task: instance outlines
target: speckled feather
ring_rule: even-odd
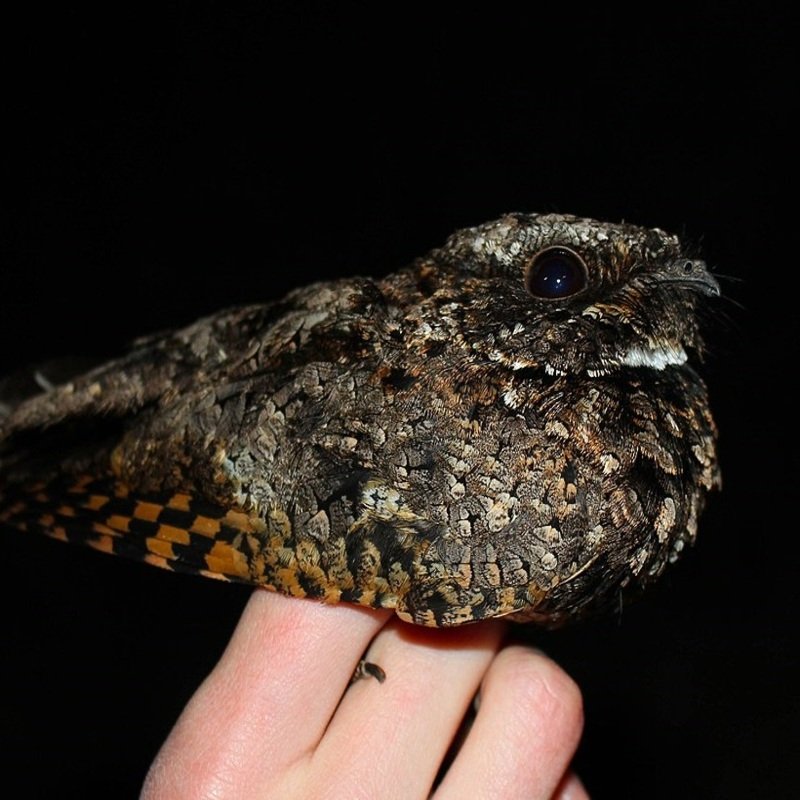
[[[559,215],[514,215],[455,233],[442,247],[384,279],[357,278],[299,288],[277,303],[226,310],[177,332],[141,340],[123,357],[0,410],[0,521],[178,570],[258,584],[287,594],[391,608],[404,619],[428,626],[450,626],[500,615],[554,626],[616,602],[622,589],[647,585],[694,540],[706,492],[719,485],[714,426],[704,385],[688,358],[702,351],[696,311],[719,288],[701,262],[687,256],[677,238],[658,230]],[[586,267],[581,289],[565,297],[545,298],[530,292],[530,271],[540,252],[563,247]]]

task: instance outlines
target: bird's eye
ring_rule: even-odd
[[[588,282],[586,265],[578,254],[566,247],[550,247],[538,253],[528,266],[525,277],[526,289],[535,297],[546,299],[560,299],[574,295],[586,288]]]

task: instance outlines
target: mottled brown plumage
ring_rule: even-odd
[[[140,341],[126,356],[8,407],[0,432],[0,520],[172,568],[260,584],[289,594],[393,608],[404,620],[444,627],[496,616],[555,625],[615,601],[623,587],[647,585],[694,540],[705,493],[718,485],[714,426],[703,383],[686,357],[701,350],[696,307],[720,291],[703,263],[687,256],[678,239],[661,231],[559,215],[512,215],[453,235],[443,247],[384,279],[355,278],[298,289],[279,302],[224,311],[177,332]]]

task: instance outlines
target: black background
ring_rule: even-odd
[[[787,796],[797,751],[796,526],[790,515],[797,495],[798,459],[790,381],[797,366],[797,325],[792,284],[797,263],[796,183],[789,117],[796,108],[788,20],[744,4],[670,12],[647,6],[647,18],[592,8],[460,11],[451,15],[403,6],[305,12],[296,5],[205,2],[35,10],[8,25],[4,92],[8,201],[0,299],[0,368],[73,353],[112,355],[135,335],[184,323],[226,304],[272,300],[294,285],[345,274],[383,275],[438,244],[455,228],[487,221],[507,211],[561,211],[682,231],[726,279],[706,372],[719,424],[725,485],[702,519],[698,544],[649,595],[616,618],[557,633],[525,632],[576,677],[584,692],[588,722],[575,765],[593,796],[740,798]],[[4,530],[2,590],[4,679],[0,718],[5,776],[20,775],[24,796],[134,797],[150,760],[189,696],[222,652],[249,590],[165,572]]]

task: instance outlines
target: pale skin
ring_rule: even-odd
[[[455,629],[426,629],[399,622],[387,612],[326,605],[255,590],[223,657],[187,705],[151,767],[142,792],[142,800],[268,800],[364,799],[403,800],[480,798],[584,800],[589,796],[569,767],[583,726],[581,695],[574,681],[554,662],[533,649],[503,644],[504,622],[486,622]],[[431,789],[466,714],[478,695],[476,718],[438,785]],[[349,684],[358,661],[366,653],[367,660],[380,665],[387,675],[383,684],[368,676]]]

